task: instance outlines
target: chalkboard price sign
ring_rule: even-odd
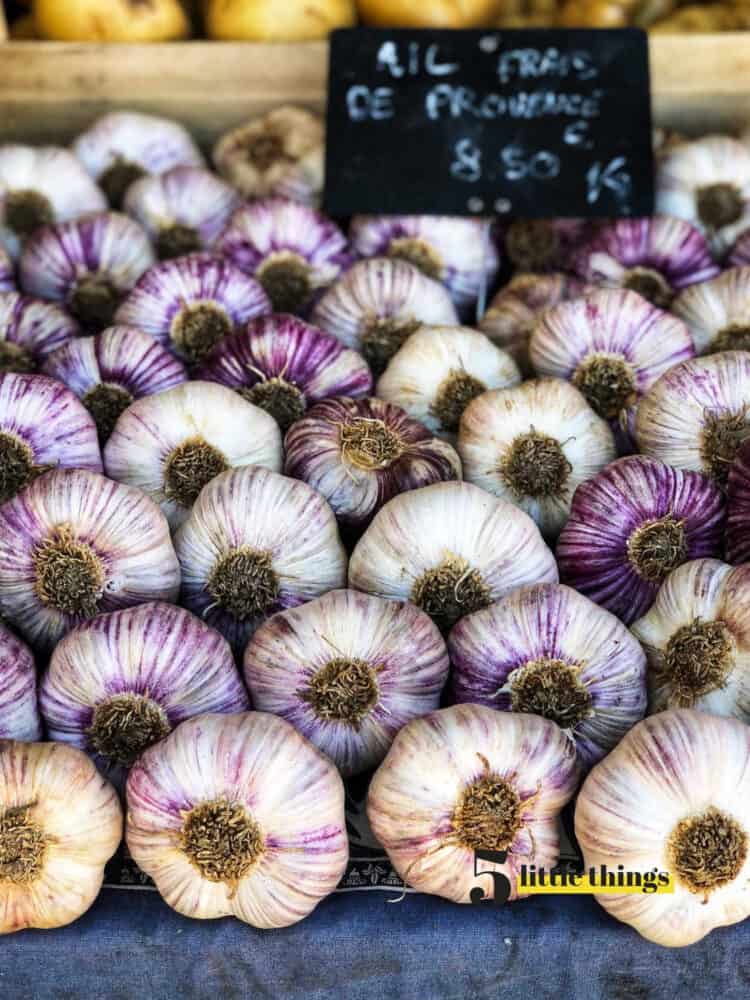
[[[495,213],[517,217],[612,217],[648,215],[653,211],[653,168],[647,35],[639,30],[554,30],[532,29],[484,31],[347,29],[333,33],[330,58],[325,207],[330,214],[344,216],[358,213],[483,215]]]

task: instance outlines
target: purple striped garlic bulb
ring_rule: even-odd
[[[409,262],[385,258],[373,258],[353,265],[325,294],[312,312],[312,322],[338,338],[346,345],[362,353],[376,376],[381,375],[390,360],[411,334],[424,324],[438,326],[459,324],[458,315],[448,292],[441,284],[427,277]]]
[[[170,259],[198,251],[212,249],[234,212],[242,203],[242,199],[232,187],[205,169],[191,166],[178,166],[162,174],[142,177],[129,187],[123,205],[125,211],[142,225],[152,241],[159,259]]]
[[[88,752],[104,775],[122,790],[128,771],[144,751],[168,735],[181,721],[210,712],[226,714],[248,710],[250,704],[229,646],[220,634],[185,610],[163,603],[149,603],[99,616],[74,628],[57,644],[39,688],[40,707],[50,738]]]
[[[139,330],[130,327],[113,326],[94,337],[77,337],[53,352],[42,367],[45,373],[65,384],[82,402],[94,419],[102,446],[106,443],[119,417],[135,399],[165,391],[187,381],[187,373],[182,363],[167,349]]]
[[[476,851],[507,851],[506,862],[481,861],[481,870],[503,874],[510,883],[510,901],[519,898],[518,883],[521,865],[554,868],[559,856],[558,814],[575,792],[578,777],[574,745],[557,725],[538,716],[498,712],[481,705],[455,705],[410,722],[399,732],[389,752],[370,783],[366,808],[370,825],[402,879],[418,891],[442,896],[458,903],[471,903],[477,886]],[[482,879],[483,898],[494,898],[495,879]]]
[[[727,486],[728,506],[726,533],[726,555],[729,562],[735,564],[750,562],[750,438],[740,446],[730,467]]]
[[[561,379],[539,379],[525,382],[518,386],[484,393],[469,404],[461,420],[458,445],[465,480],[518,507],[530,515],[545,536],[554,538],[558,535],[568,517],[574,492],[579,484],[590,479],[617,456],[614,438],[607,421],[597,416],[577,389]]]
[[[132,770],[127,785],[127,847],[140,869],[152,877],[163,899],[183,916],[205,919],[233,916],[258,928],[286,927],[303,919],[336,887],[345,871],[349,854],[344,807],[344,785],[333,763],[284,720],[266,713],[249,712],[230,715],[207,714],[184,722],[163,741],[145,752]]]
[[[157,506],[139,490],[110,481],[97,473],[82,470],[58,470],[40,476],[19,495],[0,507],[0,615],[23,634],[33,648],[47,653],[74,626],[100,613],[155,600],[175,601],[179,592],[180,570],[170,538],[168,524]]]
[[[278,613],[261,625],[249,642],[244,653],[244,674],[255,709],[281,716],[335,763],[345,778],[379,766],[399,730],[411,720],[437,710],[450,665],[443,638],[429,617],[411,604],[393,602],[349,590],[335,590],[300,607]]]
[[[183,383],[170,390],[135,400],[120,417],[104,449],[105,471],[110,478],[140,489],[159,505],[173,530],[184,522],[203,487],[215,477],[228,469],[252,465],[280,471],[282,464],[282,444],[280,430],[271,416],[225,387],[214,383],[194,381]]]
[[[590,220],[571,218],[554,218],[550,219],[519,219],[500,229],[504,254],[518,272],[540,274],[568,270],[572,256],[591,234],[594,225]]]
[[[10,292],[15,290],[16,286],[15,277],[15,271],[13,262],[2,244],[0,244],[0,293]]]
[[[371,394],[373,386],[372,376],[364,359],[356,352],[343,346],[335,337],[289,314],[275,314],[251,321],[243,330],[222,340],[195,373],[196,378],[222,384],[236,391],[245,399],[270,413],[283,431],[304,415],[310,405],[333,396],[349,396],[357,398]]]
[[[17,495],[41,474],[55,468],[75,468],[102,473],[102,462],[95,425],[90,415],[72,392],[55,380],[44,376],[6,373],[0,375],[0,505]]]
[[[503,711],[539,715],[557,724],[575,746],[579,765],[585,772],[613,749],[631,727],[644,716],[646,708],[646,658],[638,643],[625,626],[614,616],[568,586],[550,583],[521,588],[486,608],[461,620],[450,633],[448,643],[456,702],[486,705]]]
[[[218,475],[201,491],[188,518],[175,535],[175,546],[182,570],[181,603],[218,630],[227,638],[236,652],[241,653],[251,635],[264,620],[276,612],[301,605],[333,589],[345,587],[347,556],[339,537],[335,517],[323,497],[307,485],[260,467],[248,466]]]
[[[728,269],[718,277],[687,288],[675,300],[672,306],[672,312],[687,325],[694,343],[696,354],[701,355],[730,350],[747,350],[750,346],[750,267]]]
[[[324,496],[341,523],[356,529],[363,527],[386,502],[396,495],[435,483],[461,478],[461,463],[455,449],[444,440],[434,437],[425,426],[409,417],[402,408],[375,398],[355,399],[340,397],[320,402],[290,428],[285,437],[285,473],[308,484]]]
[[[157,175],[179,166],[203,167],[203,156],[184,127],[172,120],[135,112],[111,112],[101,117],[73,143],[72,150],[88,172],[98,183],[115,209],[122,208],[125,195],[133,182],[147,175]]]
[[[0,623],[0,740],[39,741],[42,737],[42,726],[37,701],[37,673],[33,656],[28,647]]]
[[[412,602],[430,615],[441,628],[448,629],[460,618],[490,605],[512,590],[536,582],[557,582],[557,565],[532,519],[521,510],[468,483],[451,482],[432,485],[397,496],[380,510],[355,547],[349,567],[349,587],[387,599]]]
[[[659,587],[670,572],[689,560],[718,556],[722,549],[726,504],[721,490],[707,477],[697,472],[678,470],[646,456],[630,456],[614,462],[575,490],[569,518],[561,533],[556,550],[561,580],[613,613],[627,624],[642,616],[652,605]]]
[[[174,260],[162,262],[147,271],[118,310],[115,319],[118,324],[133,326],[145,332],[190,364],[201,362],[223,338],[239,330],[250,320],[271,312],[271,304],[261,286],[227,261],[197,253]]]
[[[79,325],[61,308],[50,303],[26,297],[14,292],[0,294],[0,372],[13,372],[30,373],[40,368],[48,355],[80,333]]]
[[[728,267],[744,267],[750,265],[750,228],[741,232],[733,246],[727,260]]]
[[[14,260],[18,259],[25,241],[41,227],[76,219],[93,212],[103,211],[107,207],[104,195],[71,153],[63,148],[53,147],[35,147],[9,144],[0,147],[0,242]]]
[[[76,221],[43,228],[27,241],[20,262],[21,286],[27,294],[64,305],[88,332],[97,332],[111,325],[119,305],[141,276],[155,261],[148,236],[137,223],[122,214],[102,212]]]

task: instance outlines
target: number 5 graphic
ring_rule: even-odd
[[[485,861],[501,864],[505,863],[507,856],[507,851],[497,851],[478,849],[475,851],[474,866],[475,876],[489,874],[493,880],[494,898],[487,898],[485,890],[480,887],[473,888],[470,892],[470,902],[475,905],[487,904],[496,905],[503,905],[510,897],[512,888],[510,881],[504,873],[492,870],[478,870],[478,862]]]

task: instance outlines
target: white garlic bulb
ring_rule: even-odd
[[[691,285],[680,293],[672,304],[672,311],[687,325],[694,343],[696,354],[703,355],[729,350],[747,350],[750,346],[750,267],[731,268],[716,278]]]

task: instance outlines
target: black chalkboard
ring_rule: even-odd
[[[645,216],[653,211],[653,168],[647,35],[636,29],[600,30],[389,30],[359,28],[336,31],[332,36],[330,58],[325,208],[331,215],[344,216],[358,213],[479,215],[496,213],[520,217]]]

